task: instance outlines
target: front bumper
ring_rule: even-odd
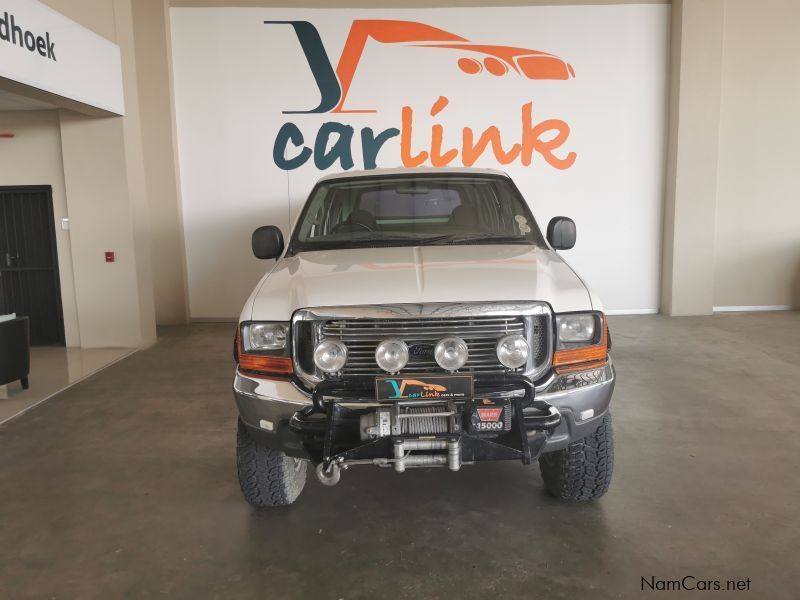
[[[290,456],[317,459],[309,454],[302,438],[289,426],[293,416],[300,411],[310,411],[313,406],[312,399],[292,382],[252,378],[237,372],[234,383],[234,394],[241,418],[253,438],[263,444],[280,449]],[[615,384],[615,370],[610,357],[607,365],[584,376],[579,373],[569,376],[569,380],[552,377],[536,388],[535,398],[556,408],[561,414],[560,423],[549,432],[540,451],[546,453],[563,449],[571,442],[593,433],[608,410]],[[526,417],[535,413],[535,408],[522,410]],[[533,442],[537,432],[531,431],[527,433],[529,441]],[[352,404],[342,403],[346,408],[364,406],[357,403]]]

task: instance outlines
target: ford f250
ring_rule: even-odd
[[[247,501],[258,508],[294,503],[305,485],[309,463],[323,485],[337,484],[343,471],[361,464],[385,467],[400,473],[412,468],[438,468],[455,472],[478,461],[517,460],[526,465],[538,461],[547,492],[564,501],[590,501],[607,493],[613,470],[613,433],[609,406],[615,383],[609,327],[599,298],[558,253],[575,246],[576,223],[564,216],[551,219],[544,236],[519,190],[505,173],[482,169],[384,169],[325,176],[314,186],[286,245],[279,227],[261,226],[252,235],[252,250],[259,259],[277,259],[244,304],[234,341],[235,375],[233,390],[238,409],[237,466],[241,489]]]

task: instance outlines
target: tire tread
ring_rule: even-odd
[[[273,449],[259,444],[250,437],[243,423],[239,419],[237,435],[237,469],[240,486],[245,499],[252,505],[259,508],[264,507],[285,506],[293,503],[302,491],[306,481],[307,461],[301,461],[300,467],[296,469],[297,461],[279,450]]]
[[[548,491],[551,495],[563,501],[574,502],[590,501],[601,497],[607,493],[612,479],[614,462],[614,439],[611,415],[606,414],[595,431],[588,436],[570,443],[566,449],[541,456],[539,460],[541,473]]]

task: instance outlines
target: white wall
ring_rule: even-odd
[[[144,162],[150,220],[152,270],[156,316],[158,324],[182,324],[188,322],[188,308],[185,271],[185,256],[178,175],[171,65],[171,51],[169,47],[168,0],[139,0],[131,4],[133,9],[137,76]]]
[[[61,111],[60,134],[66,195],[71,225],[70,236],[81,343],[82,347],[147,347],[156,341],[148,214],[143,163],[133,36],[132,0],[46,0],[51,7],[118,44],[120,48],[126,117],[92,118],[67,111]],[[108,250],[116,251],[116,263],[105,263],[104,252]]]
[[[18,136],[3,143],[0,152],[0,185],[49,183],[53,186],[57,220],[68,215],[70,221],[70,232],[57,231],[67,344],[85,347],[147,347],[156,341],[148,214],[139,117],[131,0],[85,0],[80,3],[63,0],[49,0],[48,4],[79,23],[83,23],[119,45],[126,112],[126,117],[94,118],[67,110],[56,112],[20,115],[0,115],[0,124],[7,124],[5,130]],[[105,251],[115,251],[117,262],[104,262]]]
[[[664,213],[662,311],[672,315],[710,314],[712,309],[714,261],[714,224],[718,181],[719,113],[721,85],[724,0],[677,0],[673,5],[668,150]]]
[[[719,181],[716,216],[716,234],[713,302],[715,307],[790,306],[800,307],[800,162],[800,72],[800,3],[786,0],[734,0],[725,3],[723,67],[719,146]]]
[[[331,120],[376,130],[400,126],[400,108],[411,105],[415,114],[414,148],[420,149],[429,139],[432,122],[445,125],[445,145],[456,145],[464,125],[479,133],[488,125],[497,124],[508,144],[519,138],[521,105],[533,101],[535,121],[558,118],[570,126],[569,136],[556,155],[578,154],[573,166],[558,170],[536,155],[530,168],[517,162],[499,167],[510,172],[525,194],[543,228],[555,214],[573,215],[579,226],[579,246],[564,255],[597,290],[610,311],[654,311],[658,308],[665,117],[668,7],[661,5],[614,5],[426,10],[330,10],[175,8],[171,9],[176,103],[191,316],[195,318],[232,318],[267,265],[251,257],[248,238],[255,226],[274,222],[285,229],[320,172],[310,163],[288,174],[277,167],[271,157],[276,132],[287,121],[295,122],[311,141],[322,123]],[[348,105],[378,109],[376,114],[283,115],[281,110],[312,108],[319,96],[294,32],[288,26],[264,25],[263,20],[305,19],[316,24],[334,67],[354,18],[401,19],[424,22],[480,42],[539,49],[561,56],[574,66],[576,77],[568,81],[533,81],[520,77],[466,76],[454,67],[458,54],[371,44],[359,66]],[[394,137],[379,154],[379,167],[400,164],[399,140]],[[446,95],[451,103],[433,120],[427,112],[439,95]],[[497,167],[496,160],[485,156],[476,166]],[[361,167],[358,142],[353,145],[356,168]]]

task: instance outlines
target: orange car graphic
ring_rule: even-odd
[[[362,112],[344,110],[344,103],[367,41],[371,39],[380,43],[457,50],[462,53],[477,54],[478,58],[471,56],[463,56],[458,59],[457,66],[464,74],[475,75],[484,70],[495,76],[502,76],[512,71],[534,80],[565,80],[576,77],[573,67],[558,56],[538,50],[508,46],[472,43],[467,39],[442,29],[416,22],[393,20],[355,20],[352,25],[336,70],[341,88],[341,100],[332,112]]]
[[[533,49],[490,44],[474,43],[464,37],[430,25],[411,20],[353,20],[335,71],[316,26],[307,21],[264,21],[270,25],[291,25],[295,31],[320,93],[319,105],[309,110],[285,110],[284,114],[311,113],[368,113],[376,111],[364,109],[357,110],[345,108],[345,102],[357,69],[369,40],[383,44],[394,44],[415,47],[437,48],[457,51],[460,55],[456,62],[458,69],[469,75],[475,75],[485,70],[492,75],[499,76],[512,72],[534,80],[566,80],[576,76],[573,67],[563,59],[553,54]]]

